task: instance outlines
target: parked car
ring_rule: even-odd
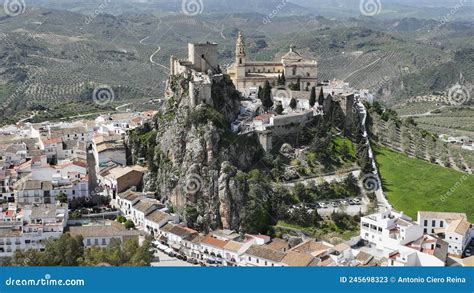
[[[338,203],[337,202],[333,202],[330,204],[334,207],[338,207]]]
[[[187,259],[187,257],[181,254],[176,254],[176,258],[180,260],[186,261]]]
[[[195,265],[199,264],[199,261],[197,259],[193,258],[188,258],[187,261],[188,263],[195,264]]]

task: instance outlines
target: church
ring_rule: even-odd
[[[299,82],[301,90],[310,89],[318,84],[318,70],[316,60],[304,56],[297,52],[295,46],[290,46],[290,51],[281,58],[281,62],[254,61],[250,61],[246,58],[244,37],[240,31],[236,43],[235,62],[229,66],[227,72],[237,89],[242,92],[246,92],[251,88],[255,88],[263,85],[267,80],[272,84],[276,84],[278,77],[284,75],[287,87],[291,83],[295,84]]]

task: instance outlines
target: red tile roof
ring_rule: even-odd
[[[230,241],[226,240],[220,240],[208,235],[206,235],[201,239],[201,243],[209,245],[220,248],[224,248],[224,246]]]

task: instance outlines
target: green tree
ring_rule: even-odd
[[[357,179],[353,174],[352,172],[348,174],[349,175],[345,178],[344,183],[345,187],[351,196],[357,196],[360,192]]]
[[[81,218],[82,214],[79,210],[76,210],[73,212],[72,213],[70,217],[72,217],[70,218],[76,220]]]
[[[41,260],[43,266],[79,266],[79,260],[83,255],[84,249],[83,240],[82,236],[73,237],[68,233],[61,235],[61,238],[47,240],[45,247],[44,253],[42,255],[42,262]]]
[[[262,95],[261,99],[263,108],[267,111],[272,108],[273,104],[272,95],[272,89],[270,84],[267,79],[264,85],[262,92]]]
[[[13,256],[10,261],[7,265],[14,266],[39,266],[43,265],[42,262],[41,252],[37,250],[31,249],[25,251],[23,250],[16,250]]]
[[[295,88],[296,91],[301,91],[301,80],[299,76],[297,79],[297,80]]]
[[[261,100],[263,99],[263,88],[260,86],[259,86],[257,94],[258,99]]]
[[[283,72],[281,76],[281,85],[285,86],[286,84],[286,78],[284,72]]]
[[[199,214],[196,207],[193,203],[188,202],[186,205],[185,211],[185,215],[186,223],[188,227],[195,228],[195,225],[199,216]]]
[[[319,95],[318,100],[318,104],[321,106],[323,106],[325,98],[324,97],[323,89],[321,86]]]
[[[312,200],[310,194],[309,197],[306,191],[305,185],[301,183],[296,183],[292,188],[292,192],[293,196],[299,200],[299,202],[311,202]]]
[[[64,192],[60,192],[57,196],[56,198],[58,202],[59,201],[61,203],[67,203],[68,201],[67,196]]]
[[[116,220],[120,223],[125,223],[127,220],[124,216],[120,215],[118,216],[117,216]]]
[[[314,106],[316,103],[316,88],[313,86],[311,89],[310,97],[309,102],[310,107],[314,107]]]
[[[131,229],[135,228],[135,226],[134,222],[130,220],[126,220],[126,223],[125,221],[124,225],[126,229]]]
[[[347,143],[345,142],[343,142],[342,146],[341,144],[340,152],[341,156],[346,160],[350,160],[352,157],[350,153],[350,149]]]
[[[265,181],[261,180],[256,180],[250,179],[249,189],[244,218],[242,222],[242,230],[246,233],[267,233],[271,223],[275,221],[270,215],[269,211],[271,210],[271,199],[270,195],[271,189]]]
[[[291,99],[289,105],[292,110],[295,110],[297,106],[297,102],[296,99],[292,98]]]
[[[282,114],[284,110],[282,105],[280,102],[275,108],[275,112],[279,115],[280,115]]]

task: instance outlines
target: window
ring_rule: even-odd
[[[96,246],[97,245],[99,244],[99,240],[97,239],[96,238],[94,242]]]
[[[90,246],[91,244],[91,239],[87,239],[86,243],[87,241],[87,246]]]
[[[102,245],[106,245],[106,239],[104,238],[102,238]]]
[[[442,221],[440,221],[440,227],[443,227],[444,226],[444,222]]]
[[[265,266],[267,266],[267,261],[265,261]]]
[[[424,229],[424,233],[426,234],[427,233],[427,229],[425,227]]]
[[[248,257],[248,260],[251,261],[251,257]]]
[[[427,226],[428,224],[428,220],[424,220],[424,226]]]
[[[432,220],[432,226],[435,227],[436,227],[436,221],[434,220]]]
[[[256,262],[259,263],[259,259],[256,259]]]

